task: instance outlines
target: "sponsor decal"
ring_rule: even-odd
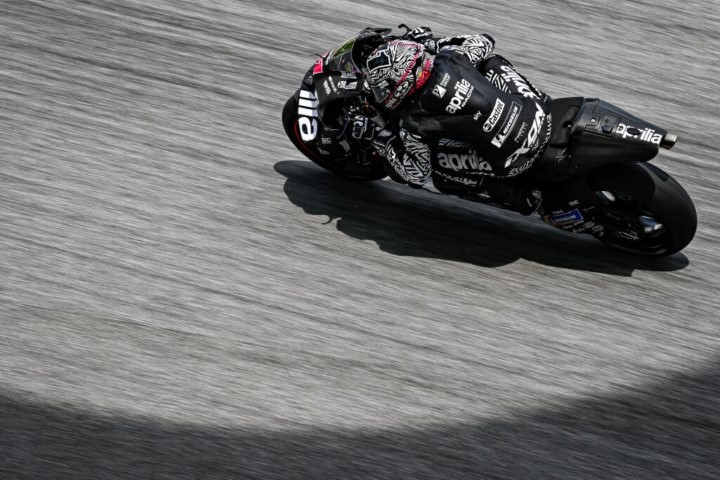
[[[478,156],[473,149],[466,154],[450,154],[442,152],[437,155],[438,163],[440,167],[458,172],[459,171],[491,171],[492,169],[489,163]]]
[[[454,114],[459,110],[463,108],[467,103],[474,90],[474,88],[467,80],[463,79],[455,84],[454,88],[455,92],[445,110],[449,113]]]
[[[482,115],[482,111],[479,111],[474,114],[473,119],[474,121],[478,121]]]
[[[512,83],[520,94],[527,98],[537,99],[538,97],[536,94],[524,78],[511,67],[503,65],[499,67],[504,72],[500,75],[505,82]]]
[[[343,80],[342,80],[337,83],[337,88],[342,89],[349,90],[353,90],[357,88],[357,81],[348,83],[347,81]]]
[[[527,130],[528,124],[524,121],[520,127],[519,126],[518,133],[514,139],[514,142],[519,142],[519,141],[526,132]]]
[[[450,79],[450,75],[449,73],[445,73],[439,84],[440,86],[445,88],[448,84]]]
[[[523,145],[507,158],[505,166],[509,167],[519,156],[528,152],[538,144],[538,137],[541,130],[543,122],[547,116],[538,103],[536,104],[537,110],[531,127]]]
[[[579,210],[575,209],[574,211],[551,215],[547,215],[543,217],[544,221],[549,224],[558,227],[577,223],[583,221],[583,217]]]
[[[328,78],[323,82],[323,86],[325,91],[328,96],[332,93],[330,92],[337,94],[337,88],[332,78]]]
[[[445,95],[446,91],[446,89],[439,85],[437,85],[433,88],[432,93],[439,98],[441,98]]]
[[[486,132],[489,132],[493,130],[497,124],[501,116],[505,109],[505,103],[498,98],[495,103],[494,107],[489,117],[483,126],[483,130]]]
[[[589,221],[585,222],[579,221],[581,222],[572,223],[561,226],[563,230],[574,233],[585,233],[589,232],[596,236],[602,236],[604,228],[602,225],[598,225],[593,221]]]
[[[357,76],[352,72],[341,72],[341,78],[352,80],[356,80],[357,78]]]
[[[527,170],[531,167],[534,162],[534,158],[529,160],[522,165],[518,167],[512,169],[508,172],[508,176],[515,176],[520,174]]]
[[[318,131],[318,124],[317,120],[318,116],[317,107],[318,102],[314,93],[306,90],[300,90],[298,112],[298,125],[301,138],[305,143],[313,140],[317,137]]]
[[[477,178],[467,177],[456,175],[449,174],[441,171],[437,171],[434,173],[447,180],[455,183],[459,183],[463,184],[467,186],[479,186],[483,179],[482,177]],[[489,175],[492,176],[492,174]]]
[[[654,129],[646,128],[638,134],[633,134],[628,132],[628,130],[634,129],[638,131],[641,130],[634,127],[630,126],[620,123],[617,130],[617,134],[622,136],[623,140],[628,137],[639,138],[640,140],[659,145],[662,139],[662,135],[657,133],[656,133]]]
[[[492,145],[499,148],[504,144],[517,121],[522,108],[517,102],[512,102],[509,113],[502,128],[496,135],[491,142]]]

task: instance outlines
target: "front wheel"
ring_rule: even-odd
[[[595,222],[604,226],[600,240],[613,247],[629,253],[657,257],[671,255],[685,248],[694,237],[697,227],[697,213],[691,198],[679,183],[661,169],[649,163],[633,163],[613,167],[589,176],[589,184],[597,196],[599,204]]]

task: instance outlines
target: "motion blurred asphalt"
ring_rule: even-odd
[[[717,162],[720,5],[713,1],[557,2],[383,2],[116,0],[0,0],[0,479],[199,478],[466,479],[486,478],[651,479],[720,479],[720,271],[718,264],[720,167]],[[497,39],[497,49],[551,96],[599,96],[679,135],[679,144],[654,162],[677,178],[696,202],[700,223],[696,239],[682,253],[663,260],[640,259],[614,252],[594,240],[567,235],[531,219],[383,182],[359,184],[332,177],[305,159],[284,136],[279,113],[315,56],[367,25],[393,26],[402,23],[432,26],[437,34],[488,32]]]

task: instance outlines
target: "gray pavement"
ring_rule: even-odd
[[[718,241],[720,169],[717,160],[720,6],[710,1],[601,3],[591,2],[437,3],[319,2],[76,0],[0,0],[0,479],[199,478],[455,478],[720,478],[720,351]],[[566,235],[531,219],[381,181],[364,185],[336,178],[308,162],[286,139],[278,117],[314,56],[365,26],[402,23],[431,25],[438,34],[487,31],[497,39],[497,48],[551,96],[585,95],[602,97],[680,135],[679,144],[654,162],[680,180],[697,204],[700,225],[696,238],[682,253],[663,260],[639,259],[615,252],[593,240]]]

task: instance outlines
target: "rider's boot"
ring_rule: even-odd
[[[496,202],[507,205],[523,215],[529,215],[536,212],[541,202],[541,195],[539,190],[533,189],[527,186],[492,177],[486,177],[480,186],[480,190],[488,194]]]

